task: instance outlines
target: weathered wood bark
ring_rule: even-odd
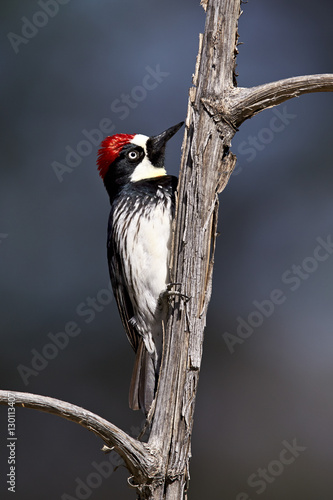
[[[175,298],[175,306],[167,327],[165,347],[165,362],[162,370],[152,429],[148,444],[159,447],[165,459],[166,475],[151,496],[143,496],[139,498],[170,499],[180,499],[185,497],[189,472],[190,448],[195,398],[199,375],[207,308],[210,297],[218,208],[218,194],[225,186],[235,165],[235,158],[229,151],[231,137],[229,124],[225,124],[225,130],[218,130],[201,100],[215,95],[223,99],[224,91],[233,87],[237,34],[237,25],[240,12],[240,2],[231,1],[227,2],[214,1],[208,9],[205,32],[200,38],[200,44],[193,84],[190,93],[178,190],[179,194],[174,240],[172,275],[174,283],[182,283],[182,293],[191,298],[185,304],[181,297]]]
[[[112,424],[88,411],[65,402],[37,395],[11,392],[15,398],[15,404],[53,413],[78,423],[98,435],[108,447],[114,447],[123,458],[131,475],[131,482],[137,489],[138,499],[179,500],[186,498],[189,479],[189,466],[194,408],[201,361],[207,309],[211,294],[218,209],[218,194],[225,188],[237,160],[230,150],[231,140],[242,122],[263,110],[305,93],[333,90],[333,75],[316,75],[291,78],[250,88],[237,88],[235,74],[238,35],[237,28],[242,0],[203,0],[202,4],[207,12],[205,31],[200,37],[199,50],[192,87],[190,91],[178,190],[177,216],[174,224],[173,247],[171,269],[173,283],[181,283],[181,293],[189,297],[188,301],[179,295],[175,295],[165,333],[162,366],[154,411],[151,417],[151,430],[148,442],[144,443],[132,438]],[[7,404],[9,392],[0,390],[0,404]]]

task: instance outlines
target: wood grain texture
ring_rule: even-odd
[[[150,497],[141,496],[140,498],[162,498],[179,499],[186,498],[189,475],[189,462],[191,454],[191,439],[195,401],[202,355],[207,310],[212,288],[212,274],[218,213],[218,193],[224,189],[235,165],[235,157],[229,151],[231,137],[229,124],[222,122],[218,129],[201,100],[218,92],[222,100],[224,92],[234,87],[235,78],[234,74],[237,37],[237,26],[240,13],[240,1],[215,1],[208,1],[205,31],[199,40],[199,50],[192,87],[190,91],[178,189],[178,201],[173,243],[172,282],[181,283],[181,292],[191,298],[187,302],[176,296],[166,330],[164,350],[164,358],[149,444],[160,449],[166,465],[165,480]]]

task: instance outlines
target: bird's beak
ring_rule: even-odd
[[[160,134],[149,138],[147,142],[147,151],[148,157],[152,165],[158,168],[164,168],[164,162],[165,150],[166,144],[169,139],[174,136],[184,123],[185,122],[181,122],[176,125],[169,128]]]

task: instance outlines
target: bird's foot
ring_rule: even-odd
[[[171,303],[172,297],[173,299],[177,296],[181,299],[186,303],[190,300],[190,297],[182,293],[181,291],[173,289],[176,286],[180,286],[183,284],[179,283],[168,283],[166,289],[163,293],[163,296],[167,298],[169,303]]]

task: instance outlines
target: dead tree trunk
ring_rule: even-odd
[[[180,500],[186,498],[189,479],[189,466],[194,408],[200,368],[207,309],[211,294],[216,232],[218,213],[218,195],[226,186],[237,159],[230,151],[231,140],[243,121],[261,111],[304,93],[333,90],[333,75],[315,75],[292,78],[250,88],[238,88],[236,84],[235,69],[238,35],[237,29],[241,8],[241,0],[202,0],[202,4],[207,13],[205,32],[200,37],[199,50],[192,87],[190,91],[178,190],[177,216],[174,224],[173,245],[173,259],[171,264],[172,282],[181,284],[181,293],[187,296],[189,300],[176,295],[165,332],[162,366],[149,439],[147,444],[133,438],[102,418],[74,405],[46,397],[23,393],[11,392],[15,399],[15,404],[52,413],[76,422],[90,430],[103,439],[107,447],[113,447],[122,457],[131,475],[131,482],[141,500]],[[0,404],[7,404],[9,391],[0,391]]]

